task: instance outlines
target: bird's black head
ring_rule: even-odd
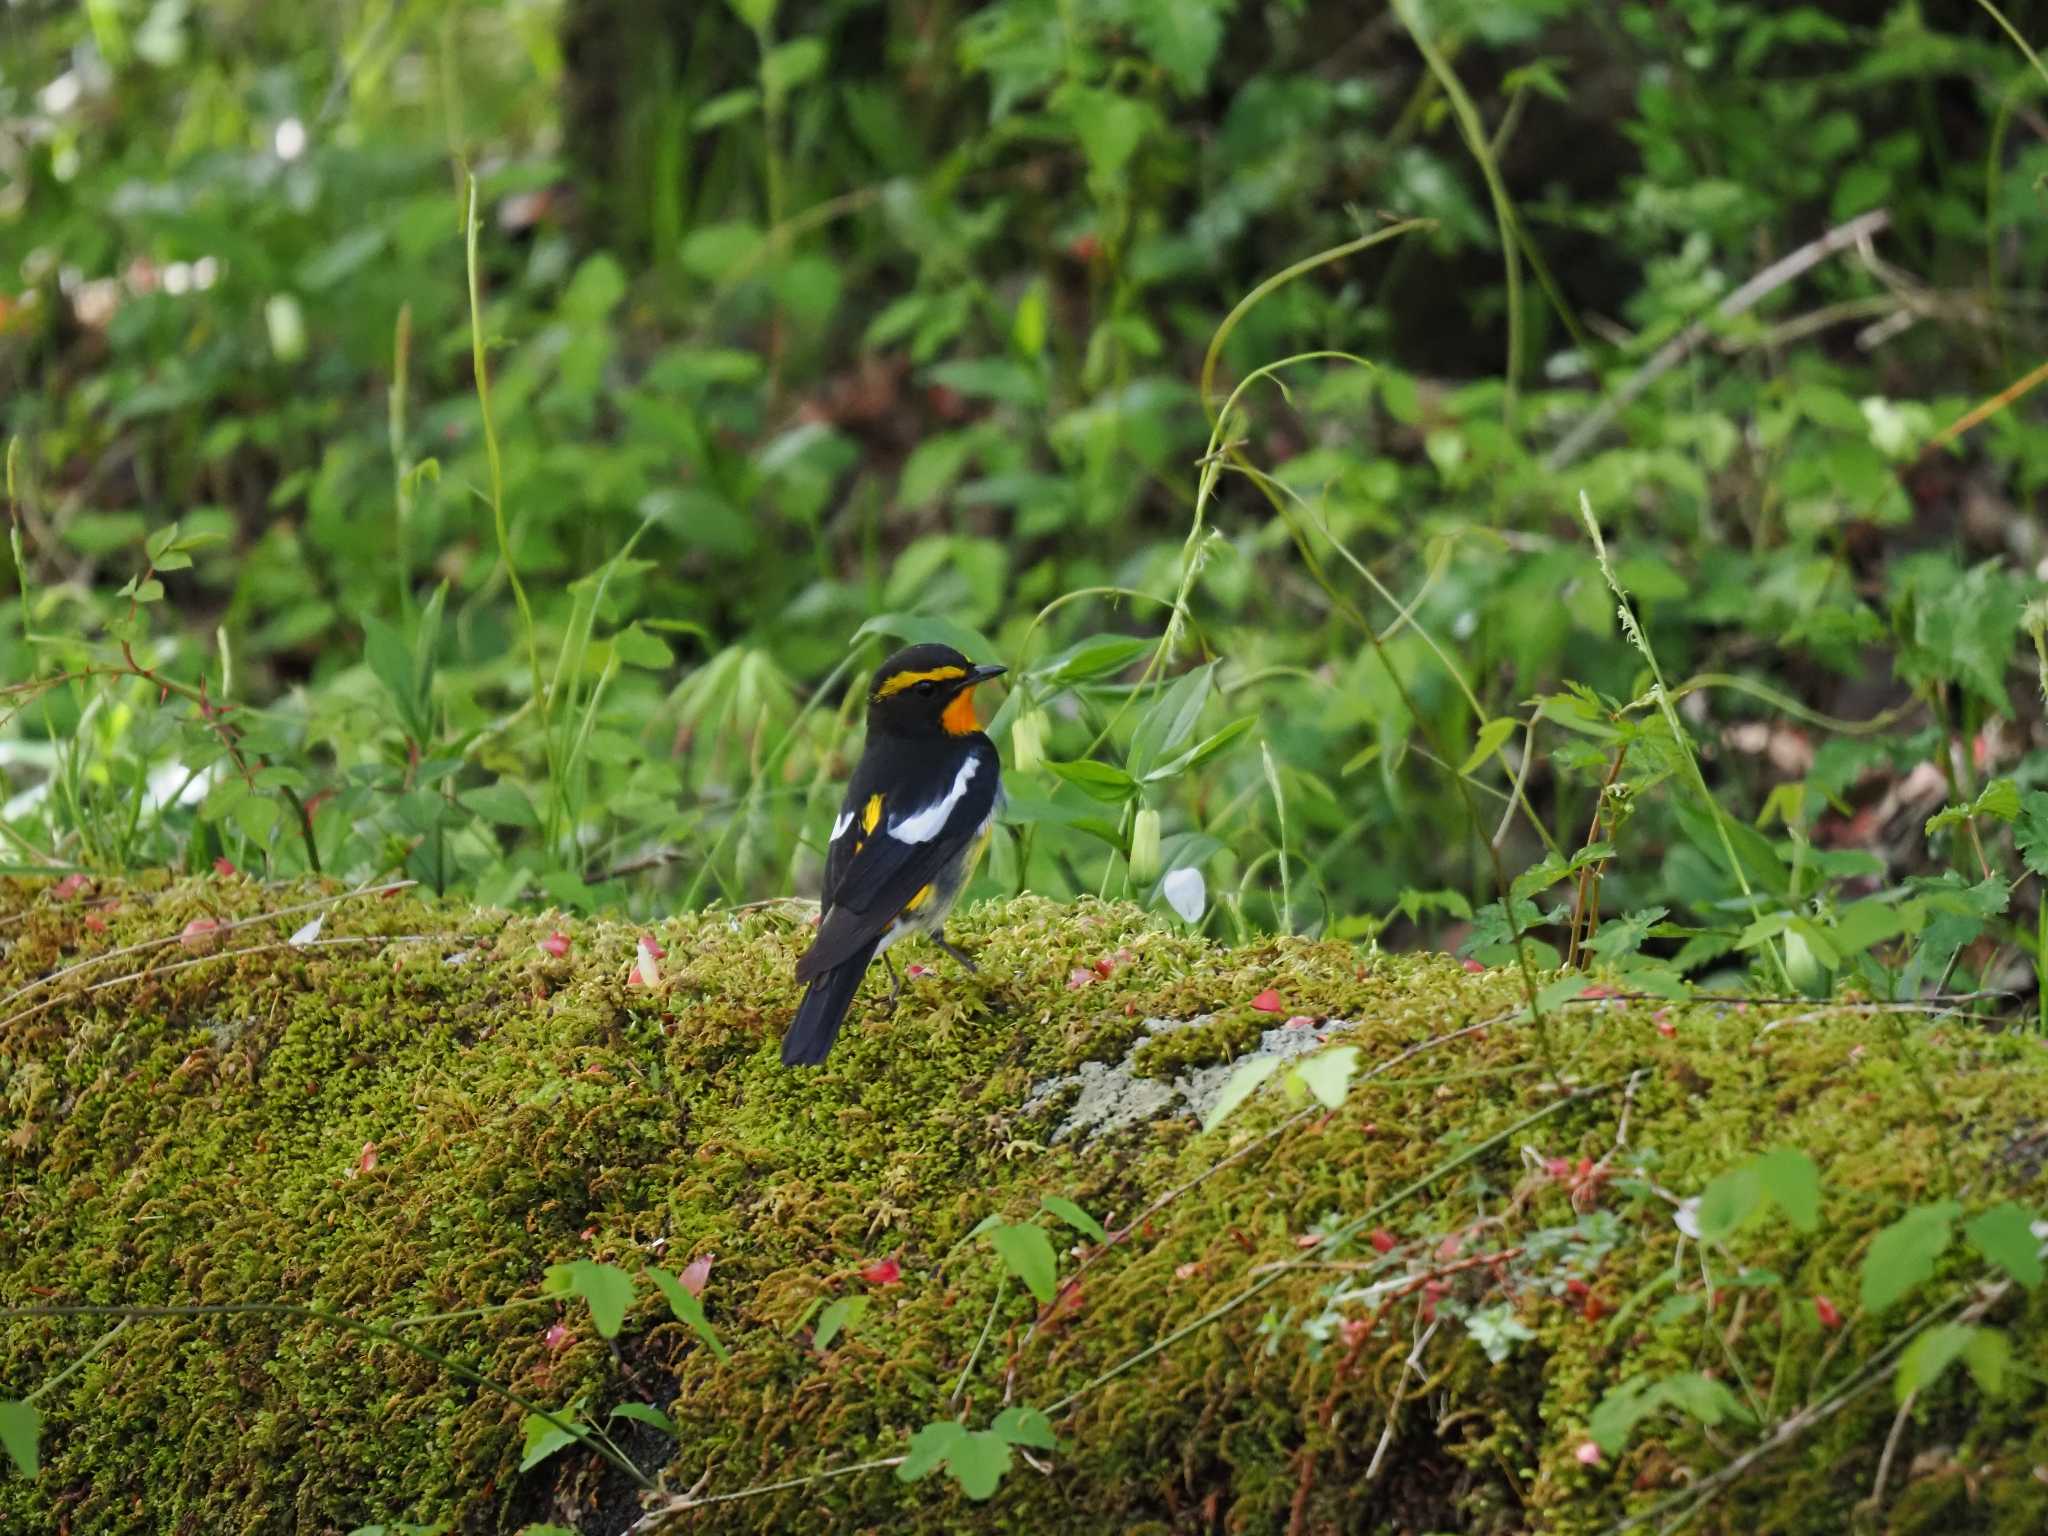
[[[971,698],[973,687],[1006,671],[1001,665],[975,665],[957,650],[941,644],[917,644],[898,651],[880,666],[869,688],[869,729],[900,737],[967,735],[980,730]]]

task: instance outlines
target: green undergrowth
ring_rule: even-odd
[[[1509,973],[1290,938],[1226,950],[1125,906],[1023,899],[964,912],[951,931],[980,958],[973,978],[932,952],[890,1018],[873,982],[824,1070],[778,1065],[804,909],[695,914],[646,928],[440,905],[410,892],[333,901],[314,942],[287,943],[310,909],[107,960],[0,1004],[5,1165],[0,1304],[298,1302],[377,1321],[531,1302],[409,1329],[421,1343],[552,1409],[652,1403],[677,1433],[631,1423],[619,1446],[675,1492],[729,1493],[901,1454],[921,1425],[1024,1405],[1048,1411],[1059,1445],[1016,1462],[985,1504],[942,1477],[906,1483],[882,1468],[674,1512],[657,1529],[680,1531],[1599,1531],[1698,1485],[1983,1277],[1958,1246],[1912,1296],[1880,1316],[1857,1308],[1857,1272],[1874,1234],[1918,1202],[2029,1200],[2048,1142],[2043,1048],[1969,1021],[1838,1006],[1584,1001],[1551,1016],[1554,1081]],[[337,1532],[402,1519],[490,1533],[544,1520],[616,1536],[642,1508],[619,1472],[575,1445],[521,1474],[522,1410],[400,1350],[312,1320],[251,1316],[137,1320],[42,1399],[41,1471],[0,1479],[0,1528],[39,1532]],[[1211,1133],[1176,1115],[1110,1141],[1051,1143],[1059,1108],[1024,1114],[1034,1084],[1128,1053],[1149,1020],[1207,1013],[1217,1061],[1290,1016],[1352,1021],[1359,1075],[1336,1110],[1297,1109],[1276,1080]],[[1953,1370],[1919,1394],[1887,1471],[1885,1528],[2036,1530],[2048,1522],[2048,1417],[2031,1377],[1990,1398]],[[114,950],[343,894],[229,878],[53,892],[24,882],[0,888],[1,990]],[[1871,1489],[1896,1407],[1884,1378],[1730,1480],[1693,1529],[1836,1532]],[[1821,1218],[1809,1234],[1766,1222],[1709,1251],[1682,1238],[1669,1204],[1776,1143],[1801,1147],[1822,1172]],[[576,1301],[538,1300],[546,1266],[579,1259],[675,1271],[713,1255],[702,1304],[731,1357],[724,1363],[644,1285],[614,1341]],[[1742,1390],[1759,1423],[1651,1415],[1615,1455],[1589,1457],[1588,1423],[1602,1398],[1630,1378],[1691,1372]],[[104,1318],[15,1317],[0,1324],[0,1397],[25,1397],[101,1338]],[[1064,1288],[1043,1309],[969,1236],[986,1216],[1047,1226]],[[2048,1335],[2041,1295],[2010,1288],[1983,1313],[2031,1361]],[[1118,1237],[1101,1250],[1041,1214],[1045,1196],[1074,1200]],[[818,1303],[857,1295],[869,1304],[819,1351]],[[654,988],[629,981],[642,932],[665,949]],[[1240,1296],[1245,1300],[1143,1359],[1133,1357]],[[1344,1289],[1394,1279],[1364,1302]]]

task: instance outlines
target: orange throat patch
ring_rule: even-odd
[[[973,700],[972,688],[959,691],[948,703],[941,716],[942,727],[950,734],[961,735],[976,733],[980,728]]]

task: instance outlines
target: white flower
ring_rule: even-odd
[[[1162,892],[1167,902],[1183,920],[1192,923],[1199,921],[1206,908],[1206,883],[1199,868],[1181,867],[1167,873],[1162,883]]]

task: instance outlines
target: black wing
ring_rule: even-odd
[[[813,945],[797,963],[799,981],[838,965],[878,937],[919,891],[968,848],[992,813],[998,792],[999,762],[993,745],[983,736],[947,742],[927,760],[892,764],[885,776],[895,784],[884,796],[872,830],[863,817],[873,795],[866,772],[857,772],[841,810],[827,857],[823,920]]]

